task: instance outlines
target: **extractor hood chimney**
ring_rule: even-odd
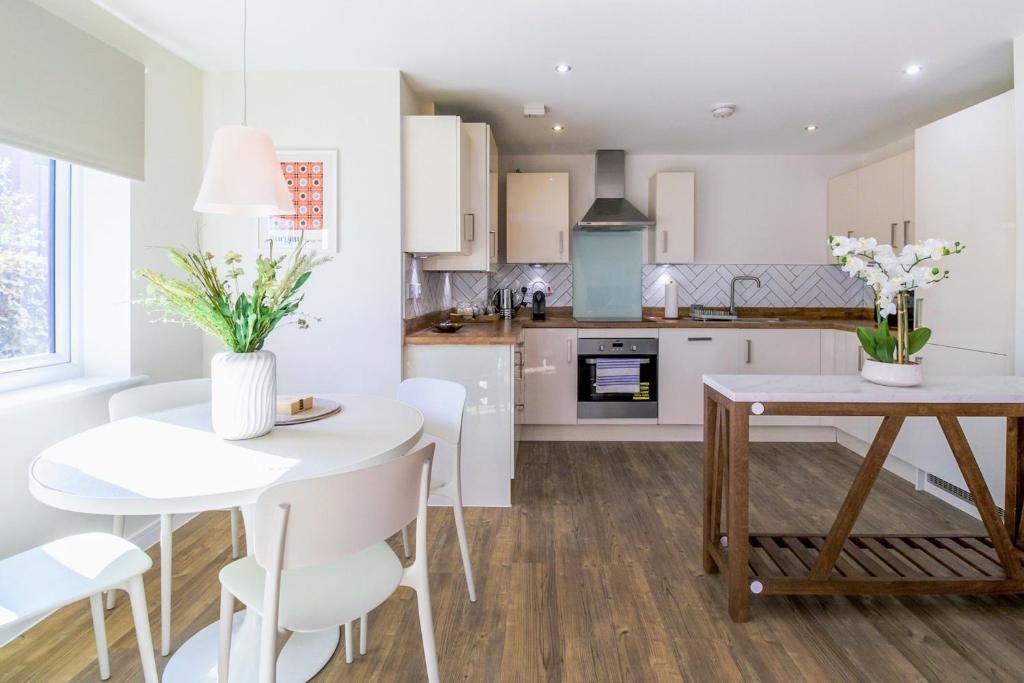
[[[655,224],[625,199],[624,150],[598,150],[596,154],[595,177],[595,199],[594,203],[575,227],[580,230],[639,230]]]

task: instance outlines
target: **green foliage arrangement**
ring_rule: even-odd
[[[242,291],[238,281],[244,274],[239,253],[229,252],[222,261],[228,269],[224,278],[218,273],[214,254],[200,250],[189,251],[167,248],[168,258],[185,273],[185,279],[176,279],[148,269],[141,270],[136,274],[149,282],[149,294],[144,303],[162,314],[161,320],[194,326],[222,340],[227,350],[237,353],[247,353],[260,350],[268,336],[282,320],[296,314],[304,297],[299,291],[308,280],[314,268],[329,261],[330,257],[304,253],[301,239],[292,253],[278,258],[258,256],[256,262],[256,276],[250,292]],[[308,328],[308,320],[300,316],[295,322],[302,329]]]
[[[898,335],[891,334],[887,319],[884,319],[878,323],[876,330],[866,327],[858,327],[856,331],[859,340],[866,353],[874,360],[886,363],[893,363],[898,349]],[[919,352],[926,345],[930,338],[931,332],[930,328],[919,327],[907,333],[907,345],[906,356],[910,357]]]

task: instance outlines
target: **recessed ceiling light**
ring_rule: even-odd
[[[807,132],[814,132],[818,130],[818,126],[815,124],[810,124],[804,127]]]
[[[565,128],[562,124],[557,124],[552,126],[552,130],[557,133],[564,132]]]
[[[921,66],[916,64],[912,64],[905,67],[904,71],[905,75],[912,76],[919,74],[922,70]]]
[[[732,103],[721,103],[713,106],[712,113],[713,117],[719,119],[723,119],[731,117],[736,112],[736,105]]]
[[[572,66],[566,63],[561,63],[556,65],[555,69],[557,73],[564,74],[569,72],[572,70]]]

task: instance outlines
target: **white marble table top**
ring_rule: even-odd
[[[926,376],[923,385],[907,388],[887,387],[871,383],[856,375],[719,375],[703,375],[704,383],[728,399],[740,403],[968,403],[1024,403],[1024,376]]]

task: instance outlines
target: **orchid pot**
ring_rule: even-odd
[[[869,358],[864,363],[861,374],[865,380],[881,385],[899,387],[917,386],[923,382],[923,367],[913,358],[930,340],[931,330],[924,327],[912,328],[908,314],[908,301],[914,290],[932,287],[949,277],[949,272],[934,264],[944,257],[961,253],[966,248],[961,243],[930,239],[922,243],[905,245],[898,253],[889,245],[879,245],[874,238],[839,237],[831,236],[828,241],[844,272],[865,281],[873,291],[878,321],[875,328],[861,327],[857,329],[858,340]],[[890,315],[896,316],[896,330],[891,330],[888,321]]]

